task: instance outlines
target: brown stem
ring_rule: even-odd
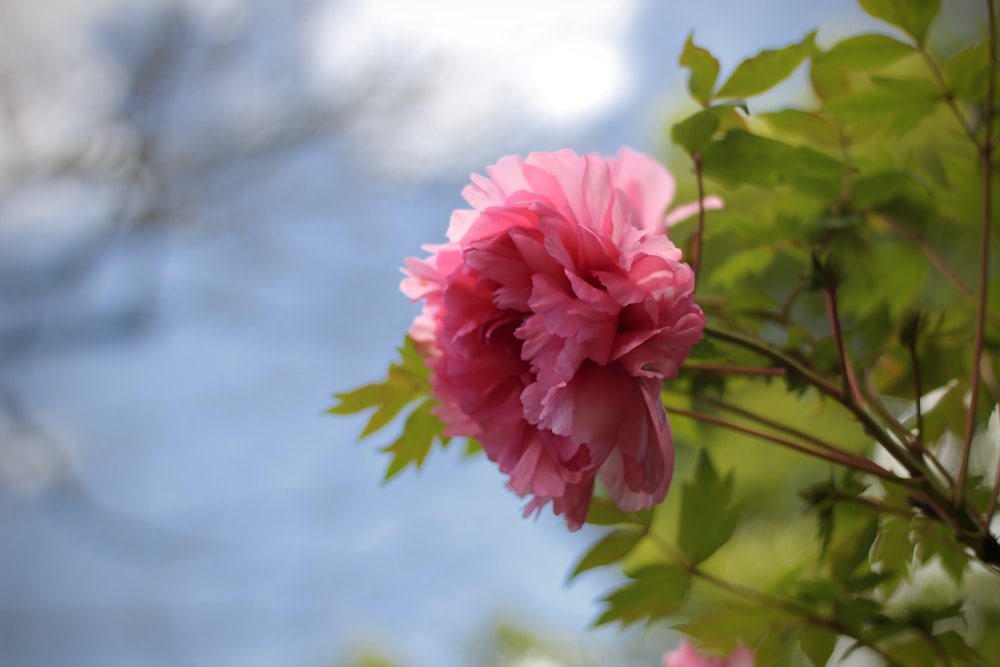
[[[701,163],[701,155],[698,153],[693,153],[693,158],[695,177],[696,181],[698,210],[697,225],[693,246],[693,257],[691,265],[694,273],[696,284],[701,265],[701,261],[705,220],[704,191],[702,170]]]
[[[954,97],[949,89],[940,70],[922,43],[918,43],[917,47],[921,56],[931,73],[937,86],[941,93],[944,100],[964,132],[974,143],[978,144],[978,140],[973,130],[969,125],[964,115],[958,107]],[[992,0],[987,0],[987,2],[992,2]],[[992,13],[992,6],[990,10]]]
[[[847,355],[838,311],[836,295],[836,285],[829,281],[823,291],[827,315],[836,347],[839,365],[841,369],[843,385],[843,394],[850,396],[855,403],[863,404],[864,400],[858,388],[855,376]]]
[[[964,297],[969,299],[973,298],[973,292],[950,266],[929,241],[904,225],[899,223],[892,216],[881,216],[891,230],[904,237],[918,248],[924,255],[933,267]]]
[[[718,399],[694,395],[693,400],[700,402],[712,407],[729,412],[772,429],[794,437],[814,445],[823,450],[850,455],[852,454],[816,437],[743,408],[730,404]]]
[[[861,424],[863,429],[907,469],[911,476],[918,477],[925,476],[921,462],[914,459],[906,447],[897,442],[885,429],[883,425],[877,422],[863,405],[821,376],[791,357],[763,342],[738,334],[717,329],[708,324],[704,330],[706,335],[749,349],[785,367],[789,373],[799,378],[844,406]]]
[[[732,365],[692,362],[685,362],[682,368],[688,370],[698,372],[717,372],[732,375],[749,375],[772,376],[784,375],[786,372],[784,368],[741,366]]]
[[[878,389],[875,384],[873,375],[870,369],[865,373],[865,383],[868,394],[867,404],[877,412],[901,442],[903,442],[915,457],[928,461],[949,484],[954,484],[954,479],[941,462],[928,450],[921,445],[905,427],[888,410],[880,400]]]
[[[923,391],[920,362],[916,349],[916,336],[907,343],[908,351],[911,363],[914,386],[915,398],[915,415],[916,437],[914,444],[914,449],[920,449],[923,442],[923,435],[924,431],[922,406],[921,401],[923,395]]]
[[[872,474],[881,478],[895,482],[900,481],[897,476],[868,459],[835,448],[831,451],[813,449],[795,441],[720,418],[706,413],[667,405],[666,409],[669,414],[685,416],[702,422],[711,424],[775,443],[795,451],[817,458],[853,469]]]
[[[983,194],[982,199],[982,216],[980,240],[981,250],[979,266],[979,279],[977,309],[969,387],[970,394],[969,407],[966,416],[961,459],[956,481],[954,503],[957,508],[965,504],[966,485],[968,466],[976,423],[980,382],[980,365],[982,357],[987,304],[989,253],[991,233],[992,199],[993,115],[994,111],[993,100],[996,82],[997,47],[996,42],[996,21],[992,0],[987,0],[989,39],[989,72],[985,105],[985,137],[982,145],[978,144],[981,161]]]

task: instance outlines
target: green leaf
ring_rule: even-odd
[[[935,556],[938,557],[944,569],[956,584],[961,584],[962,579],[970,560],[962,545],[958,543],[951,531],[940,523],[929,518],[923,517],[917,517],[913,522],[917,546],[916,552],[921,563],[925,563]]]
[[[712,94],[719,71],[719,62],[709,51],[694,44],[693,39],[693,32],[688,37],[681,55],[679,63],[682,67],[687,67],[690,71],[688,85],[691,96],[703,106],[708,106],[712,98]]]
[[[740,130],[731,130],[722,139],[710,143],[702,153],[702,167],[704,175],[730,187],[745,184],[768,188],[779,184],[788,183],[804,188],[812,188],[817,185],[832,190],[833,195],[840,190],[841,163],[824,154],[806,147],[794,147],[774,139],[766,138]]]
[[[910,537],[911,527],[911,518],[892,515],[886,515],[881,521],[879,534],[873,549],[872,558],[873,562],[881,563],[881,571],[895,575],[883,583],[883,592],[890,596],[909,573],[913,559],[914,551],[914,544]]]
[[[707,283],[710,286],[728,289],[764,272],[771,264],[775,257],[775,250],[766,246],[762,246],[734,253],[725,259],[724,263],[712,272]]]
[[[594,496],[591,501],[587,517],[587,523],[594,525],[619,525],[624,524],[646,527],[650,525],[652,514],[651,510],[640,510],[636,512],[627,512],[621,509],[611,500],[605,497]]]
[[[701,449],[692,479],[683,485],[681,500],[678,546],[691,562],[697,564],[707,559],[731,537],[736,527],[737,513],[731,506],[733,491],[733,477],[731,473],[723,479],[719,478],[706,451]]]
[[[918,79],[900,79],[872,78],[874,87],[829,101],[825,104],[825,109],[836,116],[844,124],[859,124],[863,123],[876,124],[884,129],[890,135],[902,135],[914,127],[925,117],[934,112],[942,98],[940,93],[930,81]]]
[[[684,148],[687,153],[691,155],[701,152],[720,128],[720,120],[719,115],[713,107],[699,111],[674,125],[671,131],[671,137],[674,143]]]
[[[718,132],[734,124],[729,117],[737,114],[736,109],[741,107],[745,113],[746,108],[742,101],[736,101],[706,108],[698,111],[673,126],[671,136],[673,142],[682,147],[691,155],[701,152],[714,136]]]
[[[909,667],[935,667],[937,663],[936,656],[923,638],[916,638],[891,644],[885,651],[900,664]]]
[[[838,637],[833,631],[815,627],[806,627],[799,631],[799,638],[803,651],[815,667],[824,667],[832,654]]]
[[[717,93],[718,98],[744,98],[762,93],[788,77],[811,53],[815,47],[816,31],[812,31],[801,41],[777,50],[765,50],[739,64]]]
[[[757,117],[765,121],[774,132],[784,133],[798,137],[816,145],[831,148],[837,148],[840,144],[840,139],[837,128],[826,118],[821,114],[814,112],[808,112],[797,109],[785,109],[780,111],[758,114]]]
[[[925,186],[915,178],[911,171],[884,171],[864,175],[855,180],[852,186],[852,206],[858,210],[869,210],[891,201],[904,194],[920,192],[925,199],[928,194]]]
[[[968,644],[963,637],[953,630],[949,630],[940,634],[934,635],[934,639],[941,647],[946,654],[952,658],[965,662],[978,665],[982,665],[986,664],[981,656],[972,648]]]
[[[890,618],[885,615],[882,603],[869,598],[854,596],[842,600],[837,607],[837,615],[841,623],[855,633],[859,634],[870,627],[890,622]]]
[[[570,575],[570,579],[574,578],[581,573],[588,570],[613,563],[627,556],[645,535],[645,530],[638,530],[633,528],[615,530],[603,536],[581,559]]]
[[[833,531],[826,557],[834,580],[838,582],[846,582],[862,563],[866,562],[873,543],[878,535],[879,523],[877,516],[872,516],[871,512],[862,507],[841,503],[834,506]]]
[[[401,435],[391,444],[379,450],[393,455],[385,475],[386,482],[410,465],[420,468],[436,439],[446,444],[448,440],[441,435],[444,427],[441,421],[429,411],[437,402],[429,398],[418,405],[408,417]]]
[[[594,625],[600,625],[618,621],[624,626],[646,619],[662,618],[676,612],[683,604],[687,598],[691,583],[691,576],[687,569],[678,565],[667,565],[660,564],[647,566],[629,575],[632,581],[608,595],[602,600],[607,606]]]
[[[989,46],[987,42],[971,45],[960,51],[947,61],[943,69],[943,75],[949,91],[955,99],[965,102],[984,102],[987,95],[987,87],[989,71]]]
[[[423,358],[417,351],[411,338],[407,337],[402,348],[399,349],[401,360],[390,365],[387,378],[380,383],[373,383],[344,393],[334,394],[338,402],[327,411],[331,414],[352,414],[376,407],[360,437],[364,438],[388,425],[409,403],[426,396],[430,393],[429,372],[424,363]]]
[[[794,616],[789,612],[764,606],[755,606],[734,601],[719,609],[698,617],[687,623],[677,625],[673,628],[696,641],[701,647],[725,655],[730,653],[739,645],[754,646],[768,633],[772,626],[785,624]]]
[[[872,33],[855,36],[844,40],[836,44],[828,50],[816,56],[816,60],[822,63],[822,66],[844,70],[867,70],[879,68],[888,65],[916,52],[913,46],[906,44],[886,35]]]
[[[926,37],[928,30],[940,8],[940,0],[858,0],[862,9],[870,15],[897,27],[913,37],[918,43],[922,44]]]

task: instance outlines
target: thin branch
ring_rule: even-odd
[[[954,485],[954,479],[950,473],[931,451],[921,445],[899,420],[892,415],[879,398],[880,394],[874,380],[873,375],[870,368],[865,375],[865,384],[868,394],[867,404],[873,408],[880,415],[900,441],[904,443],[914,456],[930,462],[938,472],[950,485]]]
[[[924,431],[922,401],[923,391],[923,387],[920,362],[916,349],[916,337],[914,336],[908,343],[907,347],[911,363],[915,396],[914,400],[916,437],[914,444],[914,449],[921,448],[923,441],[923,435]]]
[[[933,245],[926,239],[888,215],[879,216],[892,231],[906,238],[906,240],[914,244],[924,255],[932,266],[964,297],[968,299],[973,298],[973,292],[960,277],[948,264]]]
[[[954,503],[957,508],[965,504],[966,484],[971,447],[975,429],[979,395],[980,373],[986,316],[991,233],[992,199],[993,118],[994,110],[993,100],[996,82],[997,49],[996,38],[996,19],[992,0],[986,0],[988,10],[989,50],[989,72],[985,105],[985,131],[983,144],[978,144],[982,167],[982,216],[980,240],[981,250],[979,266],[979,277],[977,311],[969,386],[970,398],[963,437],[962,454],[954,491]]]
[[[853,469],[872,474],[884,479],[899,482],[900,478],[867,458],[851,454],[835,448],[831,451],[814,449],[789,439],[746,426],[702,412],[666,405],[667,414],[685,416],[706,423],[712,424],[777,444],[797,452],[804,454]]]
[[[827,315],[835,345],[843,379],[843,393],[851,397],[855,403],[863,404],[864,400],[858,388],[855,376],[847,355],[838,311],[836,295],[836,286],[828,281],[823,291]]]
[[[814,445],[822,450],[849,455],[853,454],[819,438],[751,411],[726,402],[708,397],[695,395],[692,399],[712,407],[729,412],[759,424],[794,437]]]
[[[717,372],[729,375],[746,375],[769,376],[776,376],[785,375],[787,371],[783,368],[766,367],[742,366],[723,364],[704,363],[694,362],[685,362],[681,369],[683,369],[695,372]]]
[[[799,378],[844,406],[861,424],[864,430],[882,446],[915,477],[925,477],[925,471],[921,461],[914,458],[906,447],[900,443],[870,414],[865,406],[856,402],[839,388],[795,359],[762,341],[738,334],[721,330],[709,325],[703,331],[707,335],[748,349],[785,367],[789,373]]]
[[[922,43],[917,43],[917,47],[921,56],[931,73],[937,86],[940,91],[945,102],[958,122],[966,136],[971,139],[974,144],[979,145],[978,140],[973,130],[969,125],[965,116],[958,107],[952,93],[948,88],[942,73]],[[992,2],[992,0],[987,0],[987,2]],[[992,6],[990,10],[992,13]]]
[[[704,189],[700,154],[694,153],[693,158],[694,168],[697,190],[697,196],[698,212],[696,233],[694,238],[693,259],[691,263],[695,278],[696,284],[701,266],[702,251],[705,222]]]

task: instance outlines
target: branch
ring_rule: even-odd
[[[989,72],[985,105],[985,136],[982,145],[973,139],[979,149],[982,167],[982,216],[980,242],[981,246],[977,309],[970,377],[969,381],[970,401],[965,423],[961,460],[957,476],[953,499],[956,507],[961,507],[965,502],[967,474],[972,442],[975,429],[980,385],[980,365],[982,357],[987,304],[989,257],[991,233],[992,199],[993,118],[994,110],[993,100],[995,91],[997,55],[995,13],[992,0],[986,0],[988,11],[989,49]]]

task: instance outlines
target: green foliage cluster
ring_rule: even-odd
[[[997,84],[997,23],[992,0],[970,0],[963,6],[979,37],[966,44],[948,44],[939,0],[858,0],[864,11],[885,23],[885,32],[855,35],[822,49],[817,34],[744,60],[720,83],[720,61],[690,36],[679,59],[698,110],[671,127],[671,139],[689,158],[699,198],[709,189],[724,196],[726,207],[671,230],[698,275],[697,298],[709,320],[705,338],[663,394],[678,447],[678,474],[666,502],[652,511],[625,513],[598,494],[587,521],[606,530],[576,564],[572,577],[605,565],[621,567],[627,580],[603,599],[596,624],[669,621],[707,652],[728,653],[739,643],[754,647],[758,665],[827,665],[862,650],[888,666],[987,665],[1000,653],[1000,635],[989,630],[1000,620],[1000,548],[991,532],[1000,484],[1000,367],[1000,291],[996,237],[1000,88]],[[401,437],[385,449],[393,455],[387,477],[422,463],[442,428],[430,412],[426,373],[409,341],[387,382],[340,395],[336,413],[375,409],[364,435],[379,430],[414,402]],[[754,99],[805,66],[812,91],[810,104],[757,113]]]

